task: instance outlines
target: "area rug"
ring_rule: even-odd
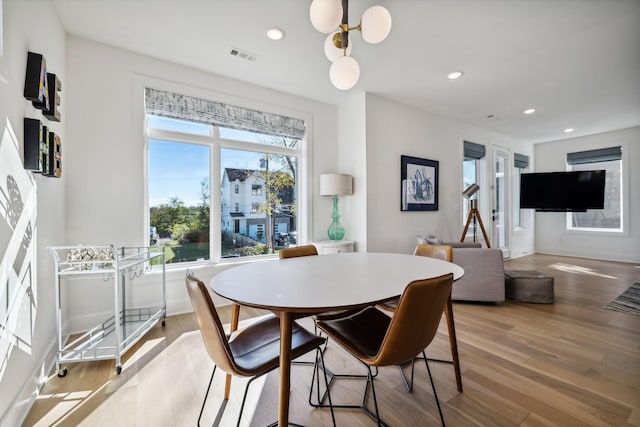
[[[604,306],[604,308],[617,311],[638,315],[640,315],[640,281],[633,284],[624,292],[614,300]]]

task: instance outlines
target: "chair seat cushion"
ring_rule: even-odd
[[[280,319],[272,315],[256,322],[233,334],[229,344],[238,370],[247,376],[260,375],[278,367],[280,352]],[[308,331],[294,321],[292,328],[292,360],[323,344],[327,340]]]
[[[343,346],[353,353],[363,358],[372,358],[377,355],[384,338],[390,322],[391,318],[381,311],[373,307],[369,307],[353,315],[345,318],[333,320],[323,321],[318,321],[317,325],[329,335],[339,342]]]
[[[540,272],[533,270],[505,270],[505,295],[507,299],[520,302],[541,303],[554,303],[554,278],[547,276]]]

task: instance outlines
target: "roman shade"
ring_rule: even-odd
[[[617,146],[613,147],[577,152],[567,153],[567,162],[569,165],[573,165],[589,163],[603,162],[608,161],[621,160],[621,146]]]
[[[464,141],[464,159],[480,159],[484,157],[486,153],[486,150],[484,145],[471,142],[467,141]]]
[[[523,169],[528,167],[529,163],[529,156],[524,155],[516,153],[514,153],[514,167],[517,168]]]
[[[274,136],[301,139],[305,136],[306,128],[303,120],[227,104],[146,87],[145,92],[145,112],[152,115],[212,125],[221,127],[260,133]]]

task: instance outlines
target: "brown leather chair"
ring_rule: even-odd
[[[367,366],[368,374],[361,406],[347,405],[335,405],[335,407],[352,408],[360,408],[381,425],[386,425],[380,418],[374,384],[374,376],[371,368],[396,365],[401,364],[421,354],[424,358],[441,420],[444,426],[444,420],[424,349],[431,343],[437,331],[440,320],[452,287],[453,275],[449,274],[436,278],[412,281],[406,288],[399,300],[396,310],[392,318],[376,307],[369,307],[354,315],[340,319],[317,322],[319,328],[341,345],[345,349]],[[370,384],[374,401],[375,413],[366,406],[367,389]]]
[[[207,389],[198,419],[198,427],[200,422],[217,367],[219,367],[228,374],[243,377],[252,377],[246,385],[237,423],[239,427],[249,386],[253,380],[279,367],[280,343],[280,332],[279,319],[274,316],[266,317],[251,324],[245,328],[235,332],[229,337],[225,332],[206,285],[194,276],[191,271],[187,269],[186,285],[208,354],[215,364]],[[316,356],[322,360],[322,354],[319,350],[326,339],[311,333],[294,321],[292,332],[291,358],[294,359],[316,349]],[[226,402],[229,397],[226,389],[224,398]],[[325,384],[328,389],[328,381],[325,374]],[[334,426],[333,410],[331,409]]]
[[[301,246],[284,248],[279,251],[279,255],[280,259],[292,258],[294,257],[309,256],[318,255],[317,248],[313,245],[303,245]]]
[[[437,362],[450,363],[454,365],[454,372],[456,379],[457,388],[459,392],[463,392],[460,368],[459,357],[453,312],[451,296],[450,295],[444,311],[447,322],[452,357],[452,361],[436,359],[429,359]],[[453,250],[452,246],[444,245],[418,244],[414,250],[414,255],[421,256],[430,257],[450,262],[453,262]],[[396,299],[381,305],[381,308],[391,311],[395,311],[398,300]],[[412,392],[412,384],[407,381],[402,370],[403,379],[408,390]],[[412,362],[412,379],[413,377],[413,360]]]

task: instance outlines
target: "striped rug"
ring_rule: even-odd
[[[624,292],[614,300],[604,306],[604,308],[617,311],[633,314],[640,315],[640,281],[633,284]]]

